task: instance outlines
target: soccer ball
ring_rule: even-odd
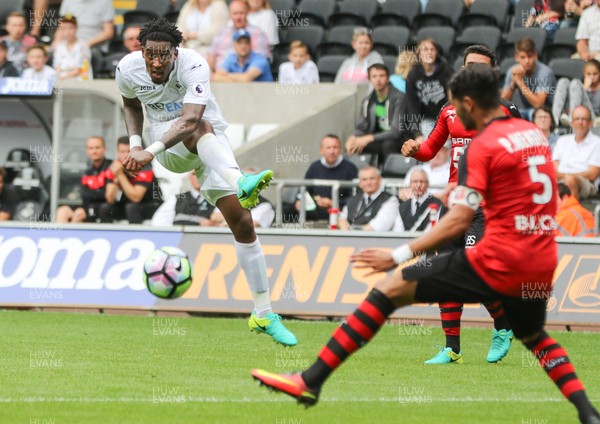
[[[158,297],[172,299],[177,298],[184,294],[191,285],[192,279],[192,269],[190,261],[187,255],[181,249],[174,247],[162,247],[152,252],[145,262],[143,275],[144,281],[149,291],[154,295]]]

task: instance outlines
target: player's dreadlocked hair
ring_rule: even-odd
[[[495,69],[483,64],[474,64],[468,67],[463,68],[454,75],[448,86],[453,98],[461,99],[467,96],[473,99],[480,108],[489,110],[497,107],[500,103],[500,79],[499,74]]]
[[[173,47],[177,47],[183,42],[183,36],[176,26],[164,18],[160,18],[150,21],[144,25],[139,34],[138,39],[144,47],[147,40],[156,41],[168,41]]]

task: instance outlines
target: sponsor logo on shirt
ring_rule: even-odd
[[[176,112],[181,110],[183,106],[183,102],[178,101],[174,101],[174,102],[163,103],[159,103],[147,104],[149,108],[157,111]]]
[[[197,96],[201,96],[205,92],[205,88],[204,87],[201,83],[196,83],[193,88],[194,92]]]
[[[151,91],[155,89],[155,88],[156,87],[147,85],[148,86],[141,86],[139,87],[139,91],[143,91],[141,92],[147,91]]]

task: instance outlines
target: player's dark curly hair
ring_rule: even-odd
[[[183,40],[183,36],[176,26],[164,18],[160,18],[147,22],[142,28],[138,37],[138,39],[143,46],[145,46],[147,40],[154,41],[165,41],[170,43],[174,47],[179,46]]]
[[[462,99],[467,96],[473,99],[478,106],[483,109],[490,110],[499,106],[500,102],[500,91],[499,87],[500,81],[500,77],[498,71],[488,65],[480,64],[474,64],[470,66],[463,68],[453,76],[448,86],[452,96],[458,99]],[[498,89],[490,89],[494,87],[498,87]]]
[[[468,54],[472,54],[472,53],[481,55],[490,58],[492,67],[496,67],[497,63],[497,59],[495,54],[488,46],[482,44],[472,45],[467,47],[464,51],[464,56],[463,63],[464,65]]]

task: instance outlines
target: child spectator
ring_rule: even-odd
[[[308,47],[302,41],[296,40],[290,44],[288,56],[289,61],[281,64],[278,73],[279,82],[283,84],[314,84],[319,83],[319,78],[318,69],[315,63],[310,58]]]
[[[8,47],[8,60],[10,60],[17,69],[20,74],[23,70],[27,66],[26,59],[28,48],[36,44],[36,40],[33,36],[26,34],[26,18],[24,14],[20,12],[13,12],[8,15],[6,22],[6,30],[9,34],[1,38],[1,40],[5,41]]]
[[[384,64],[382,56],[377,52],[372,50],[373,42],[370,30],[364,27],[357,27],[354,31],[352,39],[352,46],[355,52],[351,57],[344,60],[337,72],[334,83],[368,83],[368,69],[372,64],[379,63]]]
[[[595,59],[591,59],[590,61],[586,62],[583,68],[583,83],[578,79],[572,79],[562,78],[558,81],[552,107],[552,112],[556,126],[560,123],[564,126],[569,128],[571,121],[570,115],[566,111],[568,105],[568,110],[572,111],[577,106],[584,104],[592,113],[592,118],[593,126],[598,126],[597,118],[600,117],[600,62]]]
[[[37,44],[27,48],[27,64],[30,66],[22,72],[22,78],[26,79],[42,81],[42,80],[53,81],[56,79],[56,73],[54,69],[46,64],[48,60],[48,55],[43,45]]]
[[[72,15],[66,15],[60,18],[59,27],[62,34],[61,41],[56,44],[53,60],[53,66],[59,79],[68,79],[83,80],[92,79],[92,70],[90,66],[91,56],[91,52],[87,44],[77,39],[76,35],[77,29],[77,19]]]
[[[410,72],[418,60],[417,56],[415,52],[411,50],[403,50],[398,56],[396,64],[394,71],[395,73],[390,76],[390,81],[394,87],[402,93],[406,93],[406,81]]]
[[[247,17],[249,23],[262,29],[266,36],[267,36],[268,42],[271,47],[279,44],[278,23],[277,17],[270,4],[269,0],[246,0],[249,6],[250,10]]]
[[[13,62],[7,61],[8,50],[7,45],[5,41],[0,41],[0,78],[7,77],[18,77],[19,73],[12,63]]]
[[[226,26],[229,19],[229,13],[227,5],[224,0],[188,0],[181,9],[177,21],[177,26],[181,29],[184,39],[184,47],[194,49],[206,58],[208,55],[214,36],[222,29]]]

